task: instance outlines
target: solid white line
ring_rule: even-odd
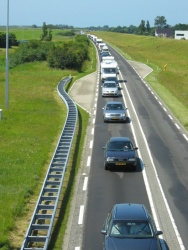
[[[78,223],[80,226],[83,222],[84,209],[84,205],[81,205],[80,207],[80,211],[79,216]]]
[[[86,177],[84,178],[83,191],[86,191],[87,190],[88,178],[89,177]]]
[[[91,156],[88,156],[87,163],[87,167],[89,167],[91,162]]]

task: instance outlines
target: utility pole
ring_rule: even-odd
[[[7,18],[6,33],[6,107],[8,110],[9,102],[9,0],[7,0]]]

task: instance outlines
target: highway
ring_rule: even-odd
[[[111,52],[120,66],[120,72],[119,76],[121,91],[121,96],[117,98],[107,98],[101,97],[101,83],[96,84],[96,111],[93,121],[93,131],[90,124],[91,132],[88,139],[92,141],[86,145],[86,151],[85,156],[89,153],[91,157],[85,167],[81,171],[78,183],[76,196],[72,210],[72,214],[69,223],[66,243],[67,249],[72,250],[87,249],[91,250],[102,249],[102,243],[103,237],[100,233],[103,223],[108,212],[115,203],[143,203],[154,217],[157,227],[163,231],[161,241],[163,249],[178,250],[188,249],[188,240],[187,236],[188,228],[188,182],[187,178],[188,174],[188,143],[184,134],[184,130],[160,99],[138,75],[132,67],[123,59],[121,55],[111,48]],[[111,136],[128,136],[138,148],[138,162],[136,172],[124,171],[120,170],[116,171],[104,171],[103,154],[102,148]],[[119,100],[124,101],[126,107],[128,107],[129,123],[104,123],[102,116],[102,108],[106,101]],[[83,182],[87,184],[83,193]]]

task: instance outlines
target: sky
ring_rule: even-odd
[[[7,24],[7,6],[9,2],[9,25],[27,26],[35,25],[42,26],[44,21],[47,24],[51,24],[55,25],[59,24],[64,25],[69,25],[82,28],[86,27],[95,26],[94,27],[107,25],[110,27],[125,26],[129,27],[130,25],[139,26],[142,20],[149,21],[151,27],[153,27],[156,16],[165,16],[168,25],[174,26],[176,24],[188,24],[188,0],[128,0],[72,0],[17,0],[0,0],[0,26]]]

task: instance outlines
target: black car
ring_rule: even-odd
[[[136,154],[137,147],[134,147],[132,143],[128,137],[111,137],[104,148],[104,164],[105,170],[109,170],[109,169],[121,167],[131,168],[132,170],[136,170],[137,157]]]
[[[114,205],[110,212],[109,212],[105,221],[101,232],[104,236],[103,246],[103,250],[123,250],[127,249],[142,250],[162,250],[159,237],[157,236],[162,234],[162,231],[157,230],[153,220],[149,213],[143,204],[136,204],[124,203],[122,204],[118,204]]]

